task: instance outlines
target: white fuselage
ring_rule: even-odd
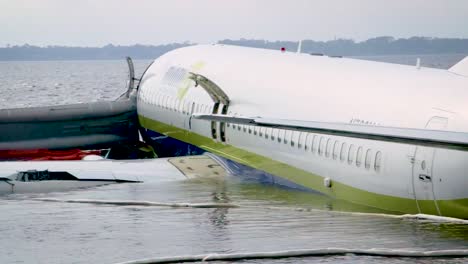
[[[249,117],[261,117],[294,120],[315,121],[468,132],[468,77],[442,70],[330,57],[219,45],[203,45],[178,49],[158,58],[143,76],[138,96],[138,116],[149,122],[155,121],[155,126],[141,125],[146,128],[165,126],[164,131],[156,131],[178,139],[237,162],[259,169],[266,169],[256,160],[268,160],[309,173],[358,190],[364,197],[368,193],[413,200],[418,211],[446,215],[441,205],[445,201],[455,200],[462,201],[461,210],[467,210],[466,203],[468,196],[468,152],[377,141],[286,130],[231,124],[219,124],[190,118],[193,113],[226,114]],[[191,72],[204,76],[221,88],[230,98],[229,106],[223,109],[223,105],[215,107],[212,98],[189,77]],[[304,176],[299,180],[291,176],[293,181],[307,185],[309,176]],[[283,169],[278,169],[279,176],[285,177]],[[374,206],[379,203],[375,201],[368,204]],[[269,172],[276,174],[274,168]]]

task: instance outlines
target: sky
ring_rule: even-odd
[[[360,41],[379,36],[409,37],[414,36],[468,38],[468,0],[282,0],[91,0],[0,0],[0,46],[28,44],[42,46],[53,45],[76,46],[103,46],[107,44],[122,45],[145,44],[156,45],[176,42],[213,43],[219,40],[245,38],[250,39],[283,40],[297,41],[302,39],[325,40],[344,38]]]

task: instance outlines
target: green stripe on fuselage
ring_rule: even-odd
[[[251,167],[289,180],[306,187],[320,192],[336,199],[348,201],[377,208],[400,213],[419,213],[417,205],[414,199],[403,198],[379,194],[370,192],[356,188],[334,181],[330,188],[324,186],[323,181],[324,177],[317,175],[272,159],[240,149],[230,145],[217,142],[209,138],[169,125],[139,115],[140,126],[164,134],[176,139],[196,146],[215,154]],[[468,198],[455,200],[438,200],[437,203],[442,215],[459,218],[468,218]],[[434,208],[434,201],[428,200],[418,200],[419,205],[422,210],[420,213],[438,215]]]

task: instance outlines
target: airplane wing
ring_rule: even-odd
[[[215,160],[206,155],[200,155],[196,156],[167,158],[127,160],[86,160],[64,161],[6,161],[0,163],[0,195],[4,194],[19,193],[34,193],[60,191],[66,191],[86,187],[91,187],[119,183],[158,183],[170,181],[176,181],[210,176],[216,170],[217,175],[224,175],[225,173]],[[196,170],[188,170],[187,167],[192,168],[196,168]]]
[[[300,131],[339,136],[375,140],[432,147],[446,148],[451,149],[468,150],[468,133],[448,131],[408,128],[362,125],[342,123],[334,123],[310,121],[291,120],[256,117],[242,117],[226,115],[208,114],[195,114],[191,117],[196,119],[257,126],[285,129],[290,129]]]

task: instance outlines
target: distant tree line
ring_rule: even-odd
[[[302,40],[302,52],[309,53],[320,53],[330,55],[355,56],[382,55],[392,55],[397,54],[401,55],[412,54],[437,54],[460,53],[468,54],[468,39],[450,38],[439,38],[417,37],[395,39],[394,37],[383,36],[359,42],[349,39],[340,39],[325,41]],[[0,60],[96,60],[121,59],[126,56],[130,56],[135,59],[154,59],[171,50],[193,44],[185,42],[186,43],[176,43],[164,45],[142,45],[138,44],[130,46],[116,46],[111,44],[101,47],[77,47],[55,46],[39,47],[26,44],[21,46],[9,46],[4,48],[0,48]],[[283,47],[290,51],[297,51],[298,41],[273,41],[250,39],[244,39],[234,40],[226,39],[218,42],[222,44],[226,44],[271,49],[280,49]]]
[[[0,48],[0,60],[101,60],[122,59],[128,56],[132,57],[134,59],[151,59],[156,58],[169,51],[178,48],[191,45],[187,43],[172,43],[174,44],[160,45],[156,46],[150,45],[142,45],[138,44],[130,46],[116,46],[111,44],[101,47],[77,47],[55,46],[39,47],[26,44],[21,46],[12,46],[4,48]]]
[[[349,39],[340,39],[325,41],[303,40],[301,50],[306,53],[318,53],[330,55],[355,56],[382,55],[387,55],[426,54],[468,53],[468,39],[448,38],[439,38],[417,37],[395,39],[395,38],[387,36],[372,38],[365,41],[359,42]],[[226,39],[219,42],[219,43],[271,49],[280,49],[283,47],[290,51],[296,51],[298,46],[298,41],[274,41],[239,39],[241,40],[230,40]]]

